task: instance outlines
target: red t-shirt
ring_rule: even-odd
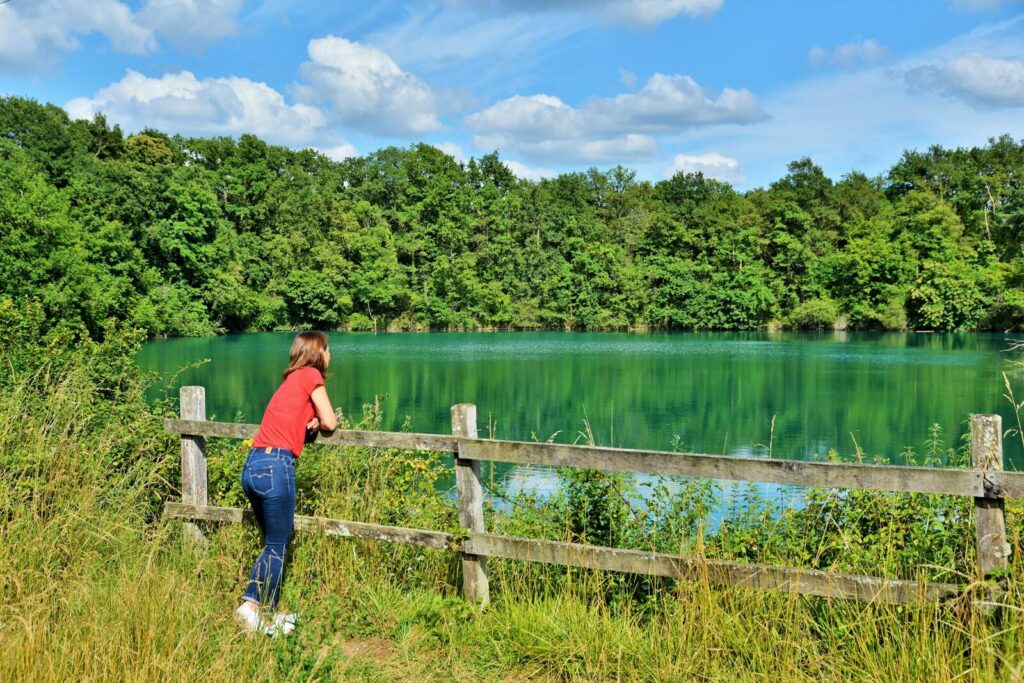
[[[289,449],[296,458],[300,455],[304,445],[306,431],[305,426],[315,415],[315,409],[311,397],[312,392],[316,387],[324,385],[324,380],[320,371],[314,367],[308,366],[294,371],[287,376],[272,397],[266,409],[259,429],[253,441],[253,447],[271,447]]]

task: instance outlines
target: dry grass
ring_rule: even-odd
[[[717,590],[701,582],[671,586],[648,602],[609,600],[605,574],[559,569],[560,581],[550,582],[551,570],[527,570],[512,562],[493,562],[495,604],[482,613],[458,599],[451,554],[304,535],[294,541],[284,600],[304,618],[293,636],[275,640],[241,633],[230,617],[258,543],[253,530],[240,527],[207,528],[211,548],[204,554],[182,545],[179,523],[154,521],[152,492],[164,489],[177,457],[176,448],[148,418],[128,413],[111,417],[109,407],[95,402],[88,380],[72,371],[46,380],[43,392],[37,378],[14,386],[0,398],[0,546],[5,550],[0,565],[0,680],[13,681],[465,680],[785,681],[997,681],[1018,678],[1024,660],[1022,578],[1016,569],[1003,608],[990,616],[965,604],[885,607],[741,590]],[[327,506],[364,520],[393,514],[380,499],[399,472],[356,485],[344,469],[311,459],[302,465],[318,469]],[[409,509],[411,519],[437,511]]]

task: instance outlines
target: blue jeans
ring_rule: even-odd
[[[241,599],[258,604],[266,604],[274,608],[279,597],[286,549],[293,529],[296,495],[293,457],[290,451],[283,449],[252,448],[243,469],[241,480],[243,489],[252,506],[254,515],[263,535],[264,549],[251,569],[249,583]]]

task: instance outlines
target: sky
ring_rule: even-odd
[[[0,5],[0,94],[30,97],[63,107],[75,119],[102,113],[129,133],[145,128],[198,136],[255,134],[273,144],[316,149],[337,160],[392,145],[433,144],[461,161],[496,151],[518,176],[535,179],[568,171],[625,166],[656,182],[679,171],[700,171],[744,190],[767,185],[785,175],[788,163],[807,155],[835,179],[855,170],[872,175],[883,173],[908,149],[981,145],[1003,133],[1024,140],[1024,2],[1017,0],[441,0],[366,3],[269,0],[10,0]]]

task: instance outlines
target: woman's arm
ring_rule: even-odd
[[[314,389],[311,395],[319,425],[319,430],[330,432],[335,430],[337,426],[337,417],[331,404],[324,386],[320,385]]]

